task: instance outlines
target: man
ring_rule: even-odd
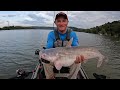
[[[78,38],[75,32],[70,29],[66,26],[68,26],[68,18],[66,14],[62,12],[61,12],[56,15],[54,23],[56,24],[57,28],[53,31],[51,31],[48,35],[46,49],[50,48],[61,47],[65,47],[71,38],[73,38],[73,42],[72,42],[71,46],[79,46],[78,39]],[[70,71],[69,75],[68,73],[66,77],[69,79],[76,79],[78,72],[80,68],[80,61],[81,63],[84,59],[84,57],[82,56],[78,56],[77,58],[76,56],[76,60],[75,63],[71,66],[70,67]],[[44,69],[45,71],[46,79],[54,79],[55,77],[55,75],[53,71],[53,65],[51,64],[47,64],[43,62]]]

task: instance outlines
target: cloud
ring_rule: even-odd
[[[4,24],[5,22],[4,21],[0,21],[0,24]]]
[[[69,21],[69,26],[72,26],[80,28],[89,28],[101,25],[105,23],[114,21],[119,20],[120,20],[120,11],[62,11],[64,12],[68,15]],[[9,20],[10,22],[11,23],[19,25],[27,25],[44,26],[53,26],[54,19],[56,14],[61,11],[55,11],[55,14],[54,11],[18,11],[14,13],[4,14],[6,15],[0,15],[0,19],[4,21],[5,21]],[[9,18],[4,18],[4,17],[8,17]]]
[[[63,11],[68,15],[69,21],[69,26],[74,26],[80,28],[89,28],[101,25],[105,23],[115,21],[113,20],[118,20],[120,19],[119,15],[120,17],[120,12],[118,11]],[[24,17],[23,14],[21,14],[24,19],[21,23],[32,25],[47,26],[52,26],[54,21],[55,15],[60,11],[56,11],[54,14],[54,11],[36,11],[32,12],[24,12]]]
[[[15,17],[17,15],[8,15],[8,17]]]
[[[2,15],[2,17],[15,17],[17,15]]]
[[[81,12],[71,12],[71,17],[69,18],[70,22],[70,25],[79,27],[84,28],[91,28],[92,27],[101,25],[105,23],[114,21],[115,20],[120,20],[120,13],[118,10],[117,12],[113,11],[83,11]]]
[[[49,26],[52,25],[53,21],[53,17],[51,12],[46,12],[40,11],[42,12],[38,12],[30,13],[25,17],[23,21],[20,22],[22,23],[27,24],[31,25],[29,24],[34,25],[45,26]]]

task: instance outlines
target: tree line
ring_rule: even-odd
[[[111,36],[116,37],[120,37],[120,20],[116,21],[114,21],[110,23],[111,22],[106,23],[102,25],[98,26],[88,29],[81,30],[87,33],[91,33],[103,35]]]
[[[6,26],[2,28],[0,28],[0,30],[8,30],[21,29],[33,29],[33,27],[29,27],[17,26]]]

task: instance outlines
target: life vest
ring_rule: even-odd
[[[60,39],[59,34],[57,29],[54,30],[54,32],[56,40],[54,43],[54,48],[57,47],[65,47],[70,39],[70,34],[72,30],[73,29],[67,28],[67,30],[66,35],[67,33],[65,40],[63,41]]]

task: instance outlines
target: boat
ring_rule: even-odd
[[[43,66],[39,64],[38,64],[35,69],[35,70],[32,75],[31,78],[32,79],[45,79],[45,75]],[[85,71],[82,66],[81,66],[77,76],[77,79],[89,79]],[[68,79],[66,77],[54,77],[57,79]],[[59,74],[55,75],[57,76]]]
[[[37,60],[39,61],[36,66],[34,70],[30,71],[25,71],[24,69],[20,69],[16,70],[17,75],[13,77],[7,79],[46,79],[46,78],[43,66],[42,61],[43,60]],[[90,79],[82,66],[81,64],[80,69],[78,73],[77,76],[76,80],[77,79]],[[56,74],[55,79],[69,79],[65,77],[60,77],[59,73],[60,75],[60,72],[64,73],[63,72],[67,73],[66,72],[65,70],[66,70],[64,66],[64,69],[61,70],[63,71],[58,71],[57,69],[54,68],[54,73],[56,73],[56,70],[57,70],[57,74]],[[107,79],[107,76],[103,75],[100,75],[96,73],[93,73],[93,75],[95,78],[96,79]],[[39,55],[40,50],[38,48],[35,52],[35,55]],[[45,49],[45,47],[42,48]]]
[[[34,71],[31,77],[31,79],[45,79],[45,75],[44,70],[42,63],[42,60],[39,60],[39,62],[36,67],[35,69],[35,73]],[[82,66],[80,66],[80,69],[77,76],[77,79],[89,79],[88,76]],[[57,72],[55,78],[58,79],[68,79],[65,77],[60,77],[59,73],[60,73],[61,72],[56,69],[54,68],[53,72],[54,71],[55,74],[55,70],[59,72]],[[35,55],[39,55],[40,50],[38,48],[35,52]],[[62,72],[64,72],[65,68],[65,66],[63,70],[64,71],[61,71]],[[45,49],[45,47],[42,48]]]
[[[20,69],[16,70],[17,75],[13,77],[9,78],[10,79],[46,79],[44,69],[42,63],[42,62],[40,59],[36,66],[34,70],[28,72],[22,69]],[[77,76],[77,79],[89,79],[88,76],[82,66],[80,66],[80,69]],[[40,50],[38,48],[35,52],[35,55],[39,55]],[[68,79],[65,77],[60,77],[56,76],[55,79]],[[42,48],[45,49],[45,47]],[[65,70],[64,68],[63,72]],[[56,75],[58,75],[57,73]]]
[[[36,66],[34,70],[30,71],[25,71],[24,69],[20,69],[16,70],[17,75],[13,77],[7,79],[46,79],[46,78],[43,66],[42,62],[43,61],[39,59],[38,61],[39,61]],[[76,80],[77,79],[90,79],[82,66],[81,64],[80,69],[78,73],[77,76]],[[55,74],[55,79],[67,79],[69,78],[63,77],[62,76],[61,78],[60,73],[64,73],[62,72],[66,73],[66,68],[68,67],[63,67],[65,68],[58,71],[55,67],[54,70],[53,70]],[[96,73],[93,73],[93,75],[95,78],[96,79],[106,79],[108,78],[104,75],[100,75]],[[38,48],[35,52],[35,55],[39,55],[40,50]],[[45,49],[45,47],[42,48]],[[57,70],[57,74],[56,72]]]

